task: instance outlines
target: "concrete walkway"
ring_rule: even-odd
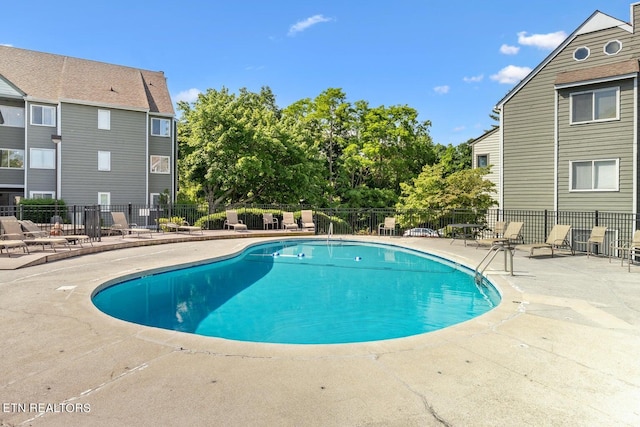
[[[501,260],[495,260],[486,274],[502,292],[503,302],[489,313],[453,327],[413,337],[368,343],[336,345],[281,345],[238,342],[146,327],[117,320],[98,311],[91,302],[91,294],[100,284],[125,275],[232,254],[265,238],[247,234],[241,239],[216,236],[161,245],[125,247],[0,272],[0,425],[50,426],[139,426],[178,425],[201,426],[542,426],[640,426],[640,265],[633,265],[630,273],[618,263],[583,255],[527,258],[525,252],[516,252],[514,277],[503,272]],[[383,237],[365,239],[423,249],[474,267],[486,252],[444,239]],[[0,265],[9,258],[1,256]]]

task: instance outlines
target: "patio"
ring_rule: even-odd
[[[152,246],[147,239],[109,237],[82,256],[65,258],[64,251],[44,254],[50,262],[42,263],[42,254],[0,258],[0,266],[20,261],[32,264],[29,268],[5,269],[0,276],[0,305],[3,372],[0,382],[2,398],[0,425],[171,425],[398,425],[477,425],[640,425],[640,291],[640,265],[632,266],[631,273],[603,257],[567,256],[529,258],[519,250],[514,257],[514,277],[504,273],[499,256],[486,272],[503,294],[501,306],[478,318],[437,332],[402,339],[356,344],[299,346],[249,343],[197,336],[126,323],[99,312],[89,300],[94,289],[105,281],[151,269],[189,263],[238,252],[247,245],[264,240],[263,233],[210,232],[203,237],[154,234]],[[408,246],[436,253],[473,268],[487,252],[443,239],[391,237],[352,237]],[[111,245],[119,250],[101,251],[100,245]]]

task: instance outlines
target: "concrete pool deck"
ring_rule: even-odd
[[[146,327],[117,320],[98,311],[90,301],[91,293],[101,284],[118,277],[234,253],[265,238],[244,235],[242,239],[220,239],[209,240],[188,238],[172,244],[118,248],[26,267],[0,270],[0,360],[0,425],[68,426],[73,425],[111,426],[120,425],[328,426],[333,425],[384,426],[485,426],[490,425],[627,426],[640,425],[640,265],[633,265],[630,273],[616,261],[610,264],[606,258],[563,255],[528,258],[526,252],[516,251],[513,277],[504,272],[500,255],[486,272],[502,293],[503,303],[487,314],[444,330],[401,339],[346,345],[281,345],[236,342]],[[407,246],[442,255],[473,268],[487,252],[444,239],[388,237],[376,238],[352,238]],[[26,255],[9,258],[0,256],[0,269],[6,260],[27,262]]]

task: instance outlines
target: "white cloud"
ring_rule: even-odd
[[[551,50],[555,48],[566,39],[567,35],[564,31],[559,31],[554,33],[542,34],[535,34],[527,35],[527,32],[523,31],[518,33],[518,43],[522,45],[529,46],[538,47],[536,48]]]
[[[515,55],[519,52],[520,48],[516,46],[511,46],[506,44],[502,44],[500,48],[500,52],[503,54],[508,55]]]
[[[296,23],[291,26],[288,33],[289,36],[292,36],[299,32],[303,31],[310,27],[319,23],[328,22],[332,21],[333,19],[325,17],[320,14],[319,15],[315,15],[303,20]]]
[[[529,74],[533,70],[528,67],[520,67],[518,66],[510,65],[500,70],[497,74],[495,74],[490,76],[491,79],[500,83],[507,84],[513,84],[517,83]]]
[[[463,80],[464,82],[471,83],[475,83],[483,81],[484,75],[480,74],[482,75],[468,77],[464,77]]]
[[[183,101],[190,103],[194,102],[197,100],[198,96],[201,92],[200,90],[195,88],[192,88],[187,90],[179,92],[178,94],[173,97],[174,101],[174,102]]]
[[[434,87],[434,91],[438,94],[447,94],[449,91],[450,87],[446,85],[442,85],[444,86],[438,86]]]
[[[460,132],[465,130],[467,128],[464,126],[458,126],[453,129],[454,132]]]

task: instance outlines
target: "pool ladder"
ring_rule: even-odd
[[[511,276],[513,276],[513,253],[515,249],[507,242],[503,243],[494,243],[482,260],[475,269],[475,282],[478,284],[482,283],[483,274],[485,270],[491,263],[499,252],[504,252],[504,270],[509,271]]]

